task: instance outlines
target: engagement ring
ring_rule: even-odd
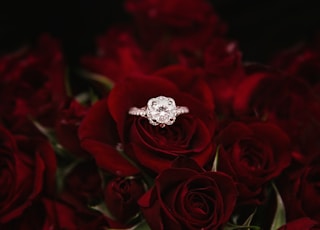
[[[184,106],[176,106],[174,99],[169,97],[161,96],[157,96],[159,97],[149,99],[147,103],[147,106],[145,106],[141,108],[133,107],[129,109],[129,114],[144,117],[148,119],[150,124],[155,126],[159,125],[162,129],[163,128],[167,125],[172,125],[175,121],[177,116],[189,112],[188,108]]]

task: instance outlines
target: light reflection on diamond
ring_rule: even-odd
[[[176,107],[175,102],[173,99],[169,97],[160,96],[155,98],[151,98],[148,102],[147,107],[147,116],[151,125],[159,125],[160,123],[160,127],[164,127],[166,125],[172,125],[174,122],[176,117],[175,110],[176,112]]]

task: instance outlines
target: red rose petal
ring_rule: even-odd
[[[127,176],[136,174],[140,171],[139,170],[130,164],[126,159],[122,157],[118,151],[113,147],[104,143],[94,140],[86,139],[82,141],[82,147],[86,150],[92,154],[96,161],[97,165],[107,171],[109,171],[117,175],[122,176]]]

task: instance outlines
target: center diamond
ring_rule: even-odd
[[[157,96],[159,97],[149,99],[148,103],[147,104],[147,116],[151,125],[160,125],[160,127],[164,127],[166,125],[172,125],[174,122],[176,118],[176,107],[174,99],[173,99],[169,97],[161,96]]]

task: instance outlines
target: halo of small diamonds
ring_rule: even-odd
[[[163,126],[168,125],[172,125],[176,119],[176,106],[175,102],[172,98],[163,96],[159,96],[159,97],[149,99],[146,110],[147,114],[146,114],[148,119],[150,123],[151,124],[156,126],[157,125]]]

